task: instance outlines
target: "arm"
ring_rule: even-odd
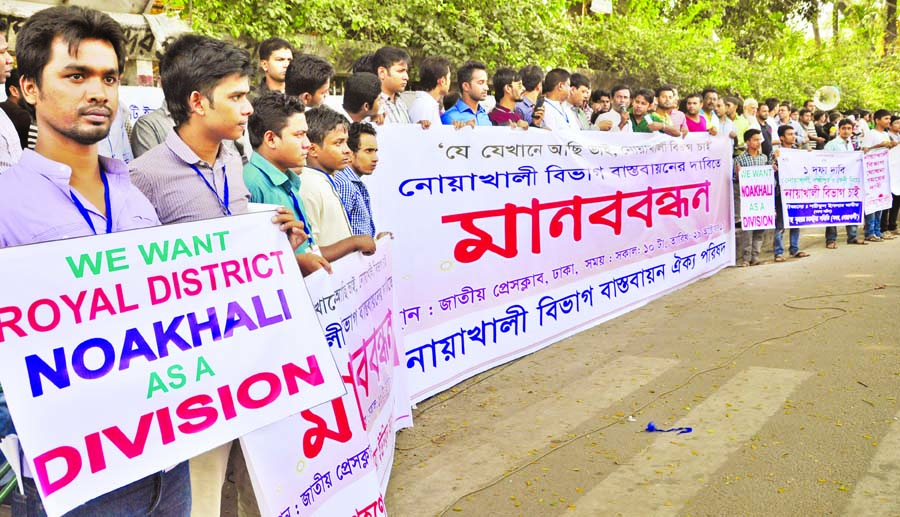
[[[354,252],[358,251],[366,255],[370,255],[374,253],[375,249],[375,242],[369,235],[358,235],[349,237],[328,246],[321,246],[320,249],[324,258],[329,261],[335,261]]]

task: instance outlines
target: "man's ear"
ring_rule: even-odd
[[[25,100],[30,104],[34,105],[39,95],[39,88],[33,79],[22,76],[20,79],[21,92]]]
[[[197,91],[193,91],[190,95],[188,101],[189,108],[189,112],[194,112],[204,117],[206,107],[204,102],[205,98],[201,93]]]

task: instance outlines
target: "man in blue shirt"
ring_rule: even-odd
[[[457,103],[441,116],[442,124],[447,125],[452,125],[456,122],[467,123],[474,120],[475,125],[482,126],[491,126],[492,124],[485,109],[479,103],[486,98],[488,91],[488,80],[485,64],[477,61],[467,61],[457,72],[458,82],[461,95]]]

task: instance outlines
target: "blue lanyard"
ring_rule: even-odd
[[[569,123],[569,119],[567,115],[568,114],[565,114],[563,110],[553,104],[553,101],[548,100],[550,99],[545,99],[545,104],[549,104],[556,111],[562,116],[565,118],[566,123]]]
[[[106,218],[106,234],[112,233],[113,217],[112,218],[110,196],[108,180],[105,172],[101,166],[100,174],[104,187],[104,195]],[[70,196],[74,204],[94,234],[97,235],[97,233],[89,212],[77,197],[74,192],[70,188]]]
[[[229,196],[229,188],[225,165],[223,165],[224,189],[224,200],[220,198],[217,191],[195,165],[190,164],[190,166],[204,182],[208,188],[215,196],[220,203],[224,210],[224,214],[228,216],[232,215],[229,206],[230,201]]]
[[[289,180],[283,187],[283,189],[291,198],[294,210],[297,216],[304,226],[304,230],[308,236],[308,242],[310,247],[314,247],[314,241],[312,235],[312,230],[304,216],[303,212],[301,209],[298,199],[290,186]],[[254,164],[252,164],[260,173],[267,177],[263,169]]]

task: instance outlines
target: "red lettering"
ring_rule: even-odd
[[[168,444],[175,441],[174,426],[172,421],[170,412],[167,406],[156,411],[157,417],[159,424],[162,441],[162,444]]]
[[[172,293],[167,277],[159,275],[161,276],[152,276],[147,278],[147,282],[151,301],[151,305],[156,305],[168,301]],[[156,288],[157,282],[161,283],[164,288],[164,295],[159,295]]]
[[[9,328],[17,335],[20,337],[24,337],[27,335],[18,324],[22,317],[22,311],[18,307],[12,306],[0,308],[0,342],[4,342],[6,338],[4,331],[4,328]],[[11,314],[12,318],[7,320],[3,318],[3,314]]]
[[[106,463],[102,445],[100,433],[96,432],[85,436],[85,441],[90,468],[92,473],[98,472],[106,468]]]
[[[226,288],[231,287],[231,279],[234,279],[235,283],[242,284],[245,282],[240,276],[241,263],[235,260],[229,260],[221,263],[222,272]]]
[[[219,387],[217,391],[219,395],[224,415],[226,420],[229,420],[236,417],[237,415],[233,397],[230,386],[227,385]]]
[[[281,385],[280,380],[274,373],[268,372],[260,372],[249,377],[242,382],[238,388],[237,397],[238,402],[244,407],[248,409],[258,409],[268,405],[277,399],[281,391]],[[260,399],[254,399],[250,394],[250,390],[255,383],[262,382],[268,384],[267,394]]]
[[[260,270],[259,263],[260,259],[264,259],[268,262],[268,256],[264,254],[258,254],[253,258],[252,262],[253,270],[255,274],[258,278],[266,278],[270,277],[273,273],[273,269],[271,267],[267,268],[265,274]]]
[[[149,413],[141,415],[134,440],[132,441],[124,434],[118,426],[114,426],[103,430],[102,432],[127,458],[131,459],[143,453],[149,435],[150,427],[152,423],[154,413]]]
[[[124,294],[122,284],[116,284],[115,288],[116,292],[118,305],[118,309],[119,313],[128,312],[139,308],[138,304],[128,305],[127,304],[124,299]]]
[[[311,386],[318,386],[324,383],[324,378],[317,362],[317,357],[310,354],[307,358],[307,364],[308,370],[304,370],[299,366],[292,363],[287,363],[282,366],[282,371],[287,388],[288,394],[293,395],[299,393],[299,383],[296,381],[299,379]]]
[[[73,313],[75,324],[81,324],[82,320],[80,309],[85,299],[86,295],[86,291],[81,291],[78,295],[77,299],[73,302],[69,296],[65,294],[61,295],[61,300],[65,303],[67,307],[71,309]]]
[[[55,301],[44,298],[45,299],[40,299],[32,303],[28,310],[28,321],[31,328],[39,332],[45,332],[54,329],[60,322],[61,316],[59,307]],[[49,307],[52,315],[49,324],[43,325],[38,322],[36,313],[43,304]]]
[[[34,473],[44,495],[48,496],[65,487],[75,479],[81,470],[82,464],[82,459],[80,453],[76,448],[69,446],[60,446],[44,453],[38,456],[34,459]],[[65,473],[57,481],[50,481],[48,472],[47,464],[55,460],[62,460],[65,464]]]
[[[179,404],[176,409],[176,415],[180,418],[187,421],[177,426],[183,434],[192,434],[200,432],[212,426],[216,421],[218,417],[218,411],[213,407],[206,407],[214,401],[209,395],[197,395],[187,398]],[[189,421],[196,418],[201,418],[201,422],[193,423]]]
[[[202,282],[198,280],[199,273],[198,269],[190,268],[183,271],[181,275],[182,276],[182,280],[185,285],[183,289],[184,293],[189,296],[194,296],[198,294],[202,291]]]
[[[283,251],[278,250],[280,251],[276,251],[270,252],[270,256],[276,258],[279,268],[280,274],[284,275],[284,268],[282,262]]]
[[[111,315],[116,315],[115,311],[109,299],[103,290],[99,288],[94,290],[89,320],[91,321],[95,320],[99,312],[103,311],[107,312]]]
[[[352,434],[342,397],[331,400],[331,406],[337,426],[337,431],[329,429],[326,421],[311,410],[305,410],[301,412],[301,417],[316,426],[304,432],[303,443],[304,456],[311,459],[319,455],[327,438],[344,444],[351,439]]]

